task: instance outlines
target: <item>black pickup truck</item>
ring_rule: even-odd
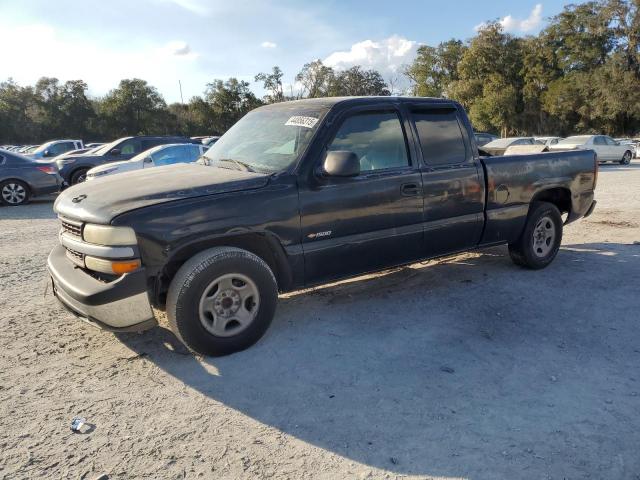
[[[278,293],[445,255],[505,243],[515,264],[537,270],[550,264],[559,250],[563,226],[592,212],[598,169],[594,151],[578,151],[480,158],[469,122],[460,104],[444,99],[382,97],[306,99],[261,107],[242,118],[197,163],[142,170],[75,186],[61,194],[54,205],[61,222],[60,244],[49,254],[48,265],[54,294],[70,310],[90,322],[115,331],[140,330],[156,325],[152,307],[165,309],[173,331],[193,351],[209,355],[224,355],[250,347],[265,333],[275,313]]]

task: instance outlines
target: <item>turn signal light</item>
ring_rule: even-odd
[[[89,256],[85,256],[85,264],[88,269],[99,272],[110,274],[122,275],[123,274],[132,272],[140,268],[141,264],[140,259],[122,260],[111,260]]]
[[[136,270],[140,268],[141,264],[139,260],[130,260],[132,261],[118,262],[112,262],[112,269],[115,274],[122,274],[131,272]]]

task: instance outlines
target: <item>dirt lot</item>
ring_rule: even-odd
[[[512,266],[505,248],[497,248],[282,297],[276,320],[265,338],[250,350],[221,359],[196,358],[184,351],[170,332],[162,327],[146,333],[116,336],[95,329],[71,317],[50,296],[44,297],[46,256],[56,242],[57,223],[47,199],[22,208],[0,208],[0,478],[94,478],[104,472],[111,478],[389,478],[552,479],[575,478],[640,479],[640,162],[627,167],[603,166],[597,193],[599,205],[593,216],[566,229],[561,253],[550,268],[536,273]],[[68,426],[75,415],[82,415],[96,427],[88,434],[73,434]]]

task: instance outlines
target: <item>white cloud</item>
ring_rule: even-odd
[[[209,14],[210,10],[208,6],[204,3],[198,0],[167,0],[195,14],[205,16]]]
[[[277,44],[273,42],[267,41],[265,41],[261,43],[261,46],[262,48],[273,49],[277,47]]]
[[[188,44],[181,41],[170,42],[164,45],[156,45],[149,43],[120,46],[107,46],[89,41],[79,42],[74,38],[66,37],[64,29],[59,30],[45,24],[28,24],[24,25],[4,23],[0,20],[0,30],[10,38],[19,39],[19,48],[7,42],[0,42],[0,58],[12,68],[4,74],[13,77],[17,82],[23,85],[33,84],[42,76],[56,77],[63,82],[67,80],[82,79],[88,83],[91,94],[102,95],[119,84],[120,79],[137,77],[147,80],[165,94],[170,91],[169,97],[176,98],[179,79],[191,79],[203,85],[208,77],[197,71],[197,54],[192,52]],[[198,85],[197,94],[202,89]],[[92,58],[100,61],[91,62]],[[0,78],[1,82],[7,78]]]
[[[366,69],[374,69],[379,71],[385,79],[397,76],[401,71],[404,65],[411,63],[415,57],[419,44],[414,41],[395,35],[379,41],[366,40],[353,44],[349,51],[337,51],[326,57],[323,63],[338,70],[346,69],[358,64]]]
[[[186,57],[194,58],[198,55],[191,51],[191,47],[187,43],[183,41],[171,41],[159,50],[161,53],[169,56]]]
[[[536,4],[527,19],[518,19],[509,14],[498,21],[506,32],[517,32],[526,33],[537,29],[541,24],[543,20],[542,15],[542,11],[543,7],[542,4]],[[481,23],[475,27],[476,32],[482,29],[486,26],[486,23]]]

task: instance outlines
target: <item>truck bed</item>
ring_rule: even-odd
[[[536,154],[480,157],[486,180],[486,222],[481,244],[501,243],[515,240],[523,228],[531,202],[536,201],[539,193],[545,190],[545,195],[553,194],[562,197],[568,204],[569,213],[567,223],[586,214],[592,203],[597,173],[596,154],[588,149],[563,152],[548,152]]]

